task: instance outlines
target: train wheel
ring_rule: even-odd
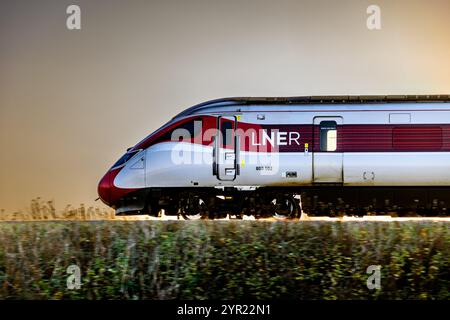
[[[161,209],[156,200],[149,198],[146,204],[144,211],[147,215],[155,217],[158,217]]]
[[[281,220],[288,219],[292,219],[297,217],[299,210],[296,200],[292,195],[279,195],[271,201],[271,211],[273,214],[273,218]]]
[[[187,220],[193,220],[208,219],[208,213],[207,206],[204,200],[197,196],[190,196],[183,198],[180,202],[180,212],[183,218]]]
[[[256,202],[254,197],[246,197],[243,202],[242,204],[241,211],[240,215],[241,217],[246,216],[246,217],[255,216],[256,210]]]

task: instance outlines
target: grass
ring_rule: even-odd
[[[32,200],[29,207],[24,211],[22,210],[9,213],[2,209],[0,211],[0,221],[23,221],[46,220],[105,220],[114,219],[115,214],[113,209],[99,209],[101,208],[91,206],[86,208],[84,204],[80,204],[77,208],[71,205],[67,205],[63,210],[56,210],[54,200],[44,201],[39,197]]]
[[[450,299],[450,239],[449,224],[444,222],[304,222],[298,223],[243,221],[188,221],[80,222],[2,222],[0,226],[0,299],[281,299]],[[369,265],[381,265],[381,290],[369,290],[366,285],[367,277],[366,270]],[[81,268],[81,289],[72,290],[67,289],[67,267],[74,264]]]

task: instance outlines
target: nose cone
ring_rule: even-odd
[[[109,172],[108,171],[100,181],[98,187],[98,194],[100,198],[106,205],[110,205],[111,201],[111,173]]]

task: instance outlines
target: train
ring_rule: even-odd
[[[367,215],[418,216],[447,216],[450,204],[450,95],[392,95],[388,96],[325,96],[224,98],[205,102],[186,109],[132,147],[113,165],[101,179],[98,186],[99,198],[119,214],[177,215],[189,219],[213,219],[230,215],[237,218],[250,215],[260,218],[273,217],[283,219],[297,218],[303,212],[313,216]]]

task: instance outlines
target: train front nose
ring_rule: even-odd
[[[109,206],[111,203],[111,194],[112,184],[111,186],[112,180],[111,173],[109,170],[103,177],[100,181],[98,187],[98,194],[100,198],[105,204]]]

